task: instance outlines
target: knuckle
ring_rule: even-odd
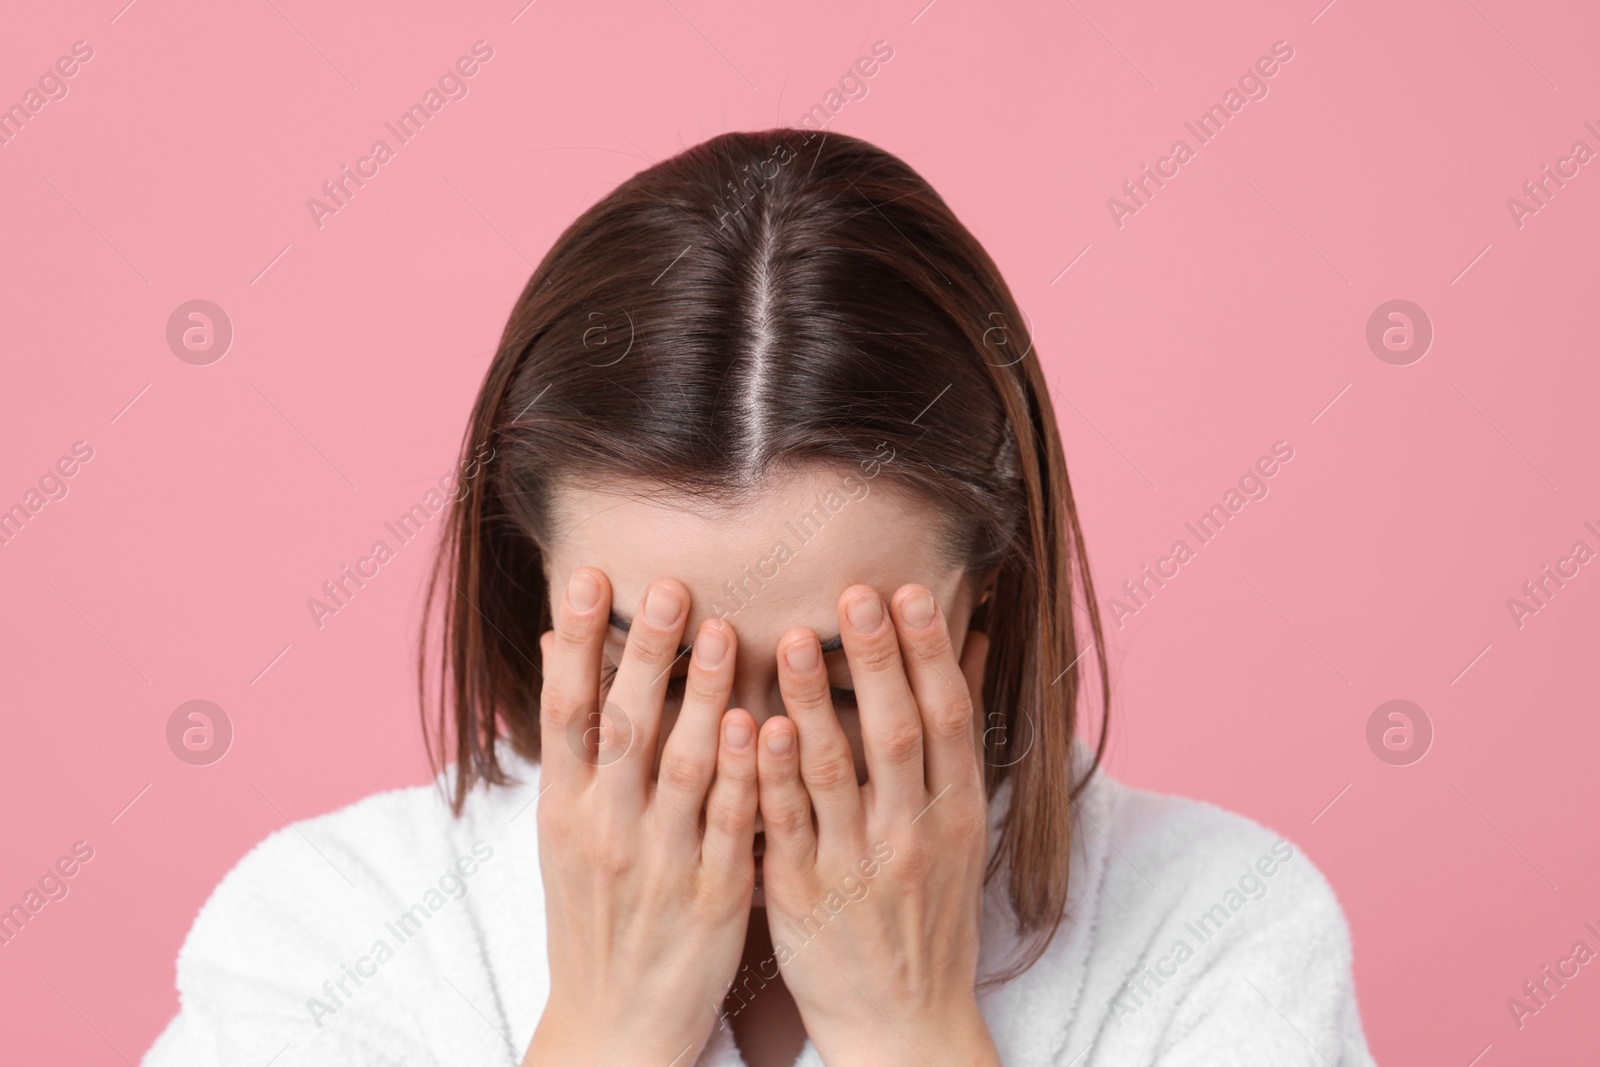
[[[922,730],[919,723],[898,723],[886,730],[879,740],[879,748],[885,759],[894,764],[899,765],[922,759]]]
[[[583,703],[560,696],[555,702],[547,704],[542,723],[545,732],[541,742],[547,745],[560,745],[575,755],[583,754],[585,744],[597,741],[602,734],[601,723],[596,707],[592,702]]]
[[[930,727],[938,738],[946,741],[959,740],[967,736],[971,730],[973,721],[971,699],[959,697],[936,710],[931,716]]]
[[[548,670],[541,686],[540,697],[540,711],[542,716],[547,717],[558,723],[564,723],[576,713],[584,698],[583,692],[569,680],[562,671]]]
[[[554,630],[554,640],[558,651],[573,651],[586,649],[599,631],[598,619],[566,619],[558,623]]]
[[[625,659],[631,659],[636,663],[652,669],[652,678],[655,671],[668,665],[676,658],[677,652],[672,634],[647,633],[640,628],[631,634],[625,650]]]
[[[753,824],[753,814],[742,805],[732,803],[725,797],[707,807],[707,824],[722,835],[729,836],[740,833],[748,826]]]
[[[539,720],[544,729],[559,732],[566,723],[570,714],[571,700],[558,684],[548,675],[540,693],[538,712]],[[547,735],[543,743],[550,743]]]
[[[893,864],[896,875],[902,880],[902,884],[920,884],[931,872],[934,866],[934,858],[930,849],[920,842],[909,842],[896,847]]]
[[[824,679],[800,685],[791,685],[785,681],[782,688],[783,703],[790,709],[811,713],[821,712],[830,705],[830,698]]]
[[[723,675],[716,673],[707,673],[692,657],[685,685],[684,707],[712,704],[717,705],[725,703],[724,692],[729,686],[723,682]]]
[[[935,628],[935,632],[917,641],[917,646],[931,660],[937,663],[958,663],[947,629],[941,626]]]
[[[702,790],[711,777],[712,767],[708,762],[680,754],[675,756],[668,756],[663,759],[660,770],[660,781],[671,789],[682,794],[691,794]]]
[[[742,785],[752,783],[757,779],[758,771],[755,759],[739,756],[719,760],[717,771],[718,776]]]
[[[851,756],[847,749],[827,749],[815,757],[811,763],[803,768],[803,776],[808,786],[816,789],[827,790],[837,789],[848,783],[854,785],[856,778]]]
[[[597,835],[590,839],[586,849],[588,866],[594,874],[608,880],[619,879],[630,870],[634,862],[633,851],[622,840],[611,835]]]
[[[887,672],[898,668],[900,663],[900,655],[893,631],[889,630],[878,639],[872,641],[858,651],[854,665],[869,673],[878,673]]]
[[[809,828],[809,812],[805,805],[798,803],[784,803],[775,806],[771,811],[763,810],[763,822],[770,830],[783,835],[792,835]]]

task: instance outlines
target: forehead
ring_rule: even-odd
[[[566,483],[557,489],[553,503],[554,529],[546,560],[554,598],[577,566],[596,566],[607,574],[613,588],[613,609],[631,619],[648,584],[660,578],[676,578],[689,589],[692,600],[684,641],[703,618],[722,617],[730,619],[742,643],[775,643],[791,626],[809,626],[824,639],[839,632],[834,604],[843,589],[857,582],[871,585],[887,598],[908,581],[927,585],[943,603],[950,604],[964,573],[941,556],[940,535],[945,520],[937,509],[902,488],[846,468],[812,468],[784,477],[738,507],[722,507],[648,486],[612,483],[602,487]]]

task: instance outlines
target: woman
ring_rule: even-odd
[[[429,752],[454,755],[437,785],[379,795],[268,837],[225,878],[200,914],[177,960],[182,1008],[150,1052],[147,1064],[956,1064],[1370,1064],[1353,994],[1347,928],[1334,895],[1311,862],[1260,825],[1201,803],[1132,790],[1098,772],[1105,730],[1092,751],[1079,735],[1085,666],[1095,663],[1102,710],[1111,696],[1091,580],[1049,397],[1019,311],[993,262],[932,189],[901,160],[854,137],[774,130],[723,135],[637,174],[571,224],[539,266],[513,311],[473,412],[462,454],[490,458],[461,485],[429,595],[442,609],[441,672],[430,673],[427,626],[420,688],[440,704]]]

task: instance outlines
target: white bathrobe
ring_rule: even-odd
[[[457,1065],[517,1067],[540,1017],[549,991],[541,881],[536,847],[538,770],[501,744],[500,758],[519,785],[475,790],[458,820],[443,799],[453,767],[434,785],[386,792],[284,828],[259,843],[223,879],[201,909],[176,959],[180,1010],[146,1054],[144,1067]],[[1067,917],[1044,956],[1023,975],[978,1000],[1007,1067],[1300,1067],[1352,1067],[1371,1064],[1354,997],[1348,927],[1327,881],[1298,847],[1249,820],[1204,803],[1132,789],[1100,774],[1078,802]],[[981,934],[980,974],[997,972],[1017,945],[998,878],[987,888]],[[743,1067],[730,1027],[715,1024],[699,1067]],[[821,1067],[823,1062],[809,1039],[794,1067]],[[1005,787],[990,808],[996,823],[1010,795]]]

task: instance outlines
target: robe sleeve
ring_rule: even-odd
[[[448,845],[426,840],[388,805],[376,804],[357,812],[318,817],[277,831],[258,844],[223,878],[200,911],[178,954],[176,972],[180,1009],[144,1056],[143,1067],[431,1067],[436,1064],[517,1065],[522,1057],[504,1035],[509,1028],[490,1006],[461,992],[471,987],[440,949],[456,945],[467,971],[475,949],[459,903],[445,901],[436,915],[425,914],[429,881],[449,859]]]

